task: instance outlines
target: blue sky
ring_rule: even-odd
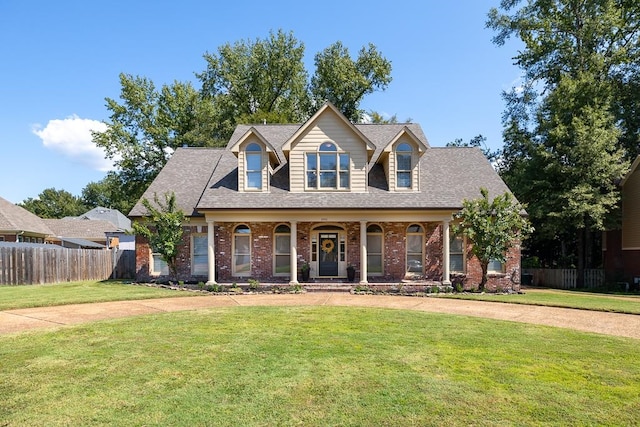
[[[501,115],[504,108],[500,93],[517,84],[520,72],[512,63],[518,47],[516,41],[499,48],[491,43],[492,32],[485,28],[486,14],[500,0],[422,1],[345,1],[303,2],[299,1],[221,2],[193,0],[172,1],[70,0],[65,1],[1,0],[0,6],[0,196],[16,204],[51,187],[79,195],[86,184],[103,178],[109,165],[87,136],[90,129],[99,129],[100,123],[109,119],[104,97],[118,98],[120,91],[118,76],[121,72],[151,78],[158,88],[165,83],[190,80],[199,88],[194,74],[205,69],[203,54],[229,42],[267,37],[270,30],[291,31],[305,46],[307,71],[313,74],[313,55],[339,40],[355,55],[362,46],[373,43],[392,64],[392,81],[387,90],[368,95],[361,107],[420,123],[432,146],[442,146],[458,137],[467,140],[478,134],[486,135],[490,147],[496,148],[502,145]]]

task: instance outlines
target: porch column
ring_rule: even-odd
[[[450,237],[449,220],[445,220],[442,222],[443,234],[443,285],[451,285],[450,276],[450,251],[449,247],[450,243]]]
[[[215,240],[214,225],[215,225],[213,220],[207,220],[208,242],[208,279],[207,284],[216,284],[215,277]]]
[[[360,221],[360,241],[361,245],[360,256],[360,284],[368,284],[367,275],[367,236],[366,231],[367,225],[367,221]]]
[[[291,275],[290,284],[295,285],[299,283],[297,277],[297,221],[293,220],[290,223],[290,261]]]

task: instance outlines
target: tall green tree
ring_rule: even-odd
[[[130,181],[126,181],[123,174],[111,170],[102,180],[88,183],[82,190],[82,202],[90,209],[100,206],[116,209],[126,215],[131,211],[138,199],[133,197],[142,194],[146,188],[146,183],[138,183]]]
[[[480,148],[487,159],[491,162],[497,161],[500,155],[500,150],[492,150],[486,145],[487,138],[480,134],[472,138],[467,142],[460,138],[458,138],[453,141],[448,142],[446,145],[448,147],[475,147]]]
[[[514,59],[523,72],[521,86],[504,95],[507,105],[504,117],[504,133],[505,144],[501,161],[502,175],[519,199],[527,201],[529,214],[537,229],[547,242],[560,242],[567,239],[567,232],[575,233],[575,257],[580,274],[586,262],[586,236],[602,229],[606,220],[616,208],[619,196],[614,184],[623,174],[628,162],[638,151],[638,120],[633,115],[640,99],[633,96],[619,97],[639,75],[640,43],[640,3],[626,0],[502,0],[499,9],[491,9],[487,26],[497,31],[493,41],[500,46],[510,37],[517,36],[525,45]]]
[[[160,200],[157,194],[154,194],[154,204],[144,197],[141,202],[148,212],[140,220],[132,223],[133,232],[148,239],[150,245],[153,251],[160,254],[162,258],[167,264],[172,279],[178,279],[177,262],[177,258],[182,241],[184,214],[177,206],[175,194],[173,193],[165,193],[164,200]]]
[[[270,33],[268,39],[242,40],[232,44],[228,43],[218,48],[217,54],[207,52],[204,56],[207,63],[206,69],[197,75],[202,84],[202,94],[216,105],[215,121],[217,132],[225,141],[230,137],[237,123],[260,123],[264,121],[271,123],[293,123],[302,121],[307,115],[309,104],[307,89],[308,75],[303,65],[304,44],[296,39],[293,34],[280,31]]]
[[[378,90],[385,90],[391,81],[391,62],[384,57],[373,44],[361,48],[356,59],[352,59],[347,48],[339,41],[315,55],[315,64],[316,70],[311,80],[311,95],[314,109],[326,101],[330,101],[334,105],[353,122],[359,122],[365,112],[359,107],[365,95],[370,94]]]
[[[42,218],[49,218],[58,219],[70,216],[78,216],[87,211],[87,206],[83,203],[82,199],[73,195],[65,190],[57,190],[54,188],[47,188],[40,193],[36,198],[29,198],[18,204],[20,206]]]
[[[506,262],[506,254],[513,245],[521,242],[533,230],[527,218],[522,215],[523,208],[513,197],[511,193],[506,193],[497,196],[490,200],[487,188],[480,188],[481,197],[473,200],[464,200],[462,210],[454,216],[460,221],[455,223],[452,228],[454,233],[463,233],[472,244],[472,254],[478,258],[482,269],[482,277],[478,290],[482,292],[486,286],[488,265],[493,260]]]
[[[158,91],[152,81],[143,77],[138,77],[120,73],[121,92],[120,96],[121,102],[107,97],[107,108],[111,113],[105,132],[93,132],[93,140],[97,146],[104,148],[107,158],[113,160],[117,168],[117,180],[121,182],[131,206],[137,201],[148,185],[163,167],[174,150],[184,145],[193,146],[212,146],[221,145],[227,141],[217,140],[214,131],[214,105],[206,99],[189,83],[175,82],[170,85],[163,85]]]
[[[107,108],[110,112],[107,131],[94,133],[93,140],[117,166],[116,172],[87,189],[87,197],[99,199],[94,190],[109,192],[109,204],[128,210],[139,198],[164,165],[175,149],[181,146],[225,146],[238,123],[299,123],[307,119],[318,105],[312,101],[312,89],[323,92],[322,101],[329,99],[352,119],[359,119],[359,105],[363,97],[375,90],[386,88],[390,80],[390,62],[383,58],[373,45],[362,49],[356,61],[352,60],[340,43],[315,58],[323,69],[315,74],[315,84],[309,83],[309,75],[304,66],[304,45],[290,33],[280,30],[270,33],[266,39],[246,40],[220,46],[216,53],[205,53],[206,69],[196,75],[202,86],[198,91],[190,83],[176,82],[157,89],[153,82],[147,78],[125,74],[120,75],[121,91],[119,100],[107,98]],[[345,72],[335,73],[332,69],[345,68]],[[119,190],[126,195],[125,200],[120,200]],[[326,52],[336,52],[335,56]]]

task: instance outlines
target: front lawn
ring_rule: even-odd
[[[525,289],[523,294],[467,293],[439,294],[439,297],[488,301],[523,304],[548,306],[614,312],[633,314],[640,314],[640,296],[624,296],[560,290],[544,289]]]
[[[192,295],[191,293],[174,291],[167,289],[131,285],[121,281],[106,281],[102,282],[89,281],[85,282],[71,282],[55,284],[11,286],[0,286],[0,310],[61,305],[69,304],[112,301],[131,300]]]
[[[346,426],[383,425],[406,426],[445,425],[634,425],[640,417],[640,366],[637,362],[638,340],[603,336],[541,326],[410,311],[320,306],[316,307],[235,307],[162,314],[106,321],[45,332],[33,332],[0,337],[0,420],[2,425],[95,425]]]

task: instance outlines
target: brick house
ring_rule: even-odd
[[[622,204],[622,224],[621,229],[608,231],[603,234],[603,253],[604,267],[608,282],[622,282],[628,284],[630,289],[640,290],[640,156],[638,156],[633,163],[629,171],[620,184]]]
[[[143,199],[174,191],[179,206],[187,215],[178,270],[181,279],[214,282],[242,282],[251,278],[264,282],[298,283],[301,279],[301,265],[308,264],[312,282],[346,281],[348,265],[356,268],[356,281],[362,284],[395,283],[405,280],[450,284],[454,280],[470,288],[480,282],[481,270],[477,259],[470,257],[469,246],[462,237],[453,235],[450,230],[453,215],[462,208],[462,200],[480,197],[480,187],[486,187],[493,196],[510,191],[478,148],[431,148],[419,124],[353,124],[328,102],[302,125],[239,125],[225,148],[178,148],[145,193]],[[520,247],[516,246],[508,253],[506,265],[491,262],[488,288],[518,288],[520,275]],[[137,274],[140,281],[167,275],[166,265],[139,235],[136,239]],[[128,216],[138,221],[147,212],[139,201]]]
[[[37,243],[43,243],[47,237],[53,234],[40,217],[0,197],[0,242],[14,242]]]

